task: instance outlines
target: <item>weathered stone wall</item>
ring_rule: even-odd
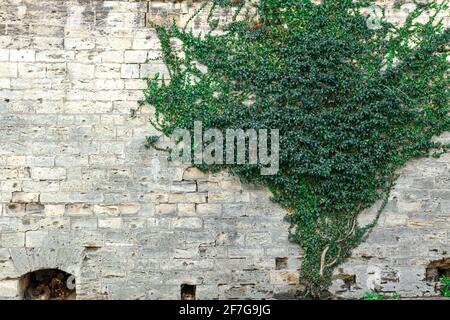
[[[207,176],[166,161],[167,155],[144,149],[145,136],[153,133],[147,120],[151,110],[146,110],[135,119],[130,119],[130,108],[135,108],[145,86],[145,77],[165,69],[161,62],[146,63],[147,58],[158,57],[158,42],[153,30],[146,26],[147,18],[171,21],[172,17],[187,19],[193,11],[186,3],[135,1],[0,0],[0,297],[17,298],[18,277],[28,272],[44,268],[58,268],[76,275],[77,298],[134,299],[179,298],[181,283],[197,284],[197,299],[227,298],[263,298],[295,293],[298,286],[299,248],[287,241],[287,226],[283,221],[284,212],[270,202],[268,193],[264,190],[241,185],[238,181],[223,174]],[[287,264],[275,269],[276,257],[286,258]],[[201,21],[196,21],[196,28],[202,28]]]
[[[298,245],[288,243],[288,225],[283,222],[284,212],[269,200],[268,192],[260,188],[244,185],[226,174],[206,175],[167,161],[166,154],[144,149],[144,136],[154,134],[146,120],[153,113],[148,107],[131,120],[129,111],[141,99],[146,77],[166,70],[161,61],[146,61],[159,56],[159,46],[154,32],[147,24],[148,20],[164,23],[175,19],[181,23],[187,20],[195,8],[190,2],[70,0],[0,0],[0,298],[19,299],[19,278],[28,272],[48,268],[57,268],[76,275],[77,299],[180,299],[180,284],[197,284],[197,299],[232,298],[267,298],[292,296],[300,287],[298,276],[302,256]],[[410,296],[434,291],[423,281],[426,264],[447,255],[450,205],[450,158],[446,156],[439,159],[416,160],[405,169],[380,224],[336,275],[342,279],[354,274],[354,283],[336,280],[332,289],[340,296],[359,297],[374,284],[386,291],[395,290]],[[198,31],[205,27],[201,16],[192,24]]]
[[[372,288],[388,295],[395,292],[404,297],[415,297],[439,295],[438,281],[435,277],[427,277],[427,267],[439,267],[450,270],[450,155],[446,154],[439,159],[420,159],[412,161],[400,172],[400,177],[391,195],[387,206],[383,212],[377,225],[370,234],[367,240],[354,250],[351,258],[336,270],[335,280],[331,291],[342,297],[361,297]],[[372,221],[376,213],[376,206],[360,215],[358,223],[364,225]],[[441,138],[450,144],[450,135],[446,134]]]

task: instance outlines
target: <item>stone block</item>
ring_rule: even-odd
[[[15,203],[38,203],[40,198],[40,194],[38,193],[18,192],[13,192],[12,197],[12,202]]]

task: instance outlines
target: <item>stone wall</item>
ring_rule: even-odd
[[[161,61],[146,62],[159,56],[158,41],[147,20],[165,24],[174,18],[181,23],[186,22],[196,7],[191,1],[175,2],[161,1],[41,0],[0,0],[0,298],[19,299],[19,278],[29,272],[42,269],[60,269],[76,276],[77,299],[179,299],[181,284],[196,285],[197,299],[264,298],[292,297],[301,287],[298,274],[301,262],[301,252],[298,246],[288,242],[288,225],[283,221],[284,211],[271,202],[268,192],[258,187],[245,185],[225,173],[209,175],[167,161],[165,154],[144,149],[144,137],[155,133],[147,122],[153,111],[147,107],[134,119],[130,118],[130,111],[142,97],[146,77],[166,70]],[[340,297],[359,297],[374,285],[385,291],[397,290],[406,295],[431,294],[434,284],[423,281],[427,262],[448,256],[450,215],[450,157],[446,157],[413,161],[404,171],[381,222],[366,242],[356,250],[353,257],[338,271],[332,290]],[[205,29],[204,16],[192,22],[196,30]],[[393,17],[400,18],[400,12],[395,10]]]
[[[152,110],[145,110],[135,119],[130,119],[130,108],[135,108],[145,86],[144,78],[165,69],[161,61],[146,63],[147,59],[159,56],[158,42],[153,30],[146,26],[147,18],[171,21],[173,16],[186,19],[194,11],[187,3],[135,1],[0,0],[0,298],[18,298],[18,277],[28,272],[44,268],[57,268],[76,275],[77,299],[155,299],[160,298],[179,299],[181,283],[197,285],[197,299],[230,298],[264,298],[295,293],[298,286],[299,248],[287,241],[288,227],[283,221],[284,212],[271,203],[265,190],[241,185],[239,181],[224,174],[206,175],[166,161],[167,155],[144,149],[145,136],[154,133],[147,122]],[[276,268],[277,257],[286,258],[286,263]],[[202,29],[201,21],[195,24]]]

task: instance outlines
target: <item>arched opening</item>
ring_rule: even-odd
[[[181,286],[181,300],[196,300],[196,287],[195,285],[183,284]]]
[[[24,300],[75,300],[76,298],[75,277],[68,273],[58,269],[43,269],[28,273],[22,276],[19,283],[20,297]]]
[[[440,278],[444,276],[450,277],[450,258],[444,258],[440,260],[431,261],[428,265],[426,269],[426,280],[431,282],[435,282],[439,281]]]

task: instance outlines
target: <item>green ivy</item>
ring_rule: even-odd
[[[442,296],[446,297],[450,297],[450,276],[447,276],[445,275],[440,278],[441,290],[441,292]]]
[[[365,293],[364,296],[364,300],[383,300],[383,295],[379,293],[374,290],[372,290],[370,291]]]
[[[350,256],[351,250],[363,240],[377,221],[366,227],[359,227],[356,220],[359,213],[381,199],[386,200],[396,178],[395,171],[410,159],[445,152],[448,146],[432,142],[432,138],[450,129],[449,109],[448,48],[450,32],[434,14],[428,22],[420,23],[415,20],[423,11],[435,12],[447,8],[432,1],[427,4],[419,4],[400,28],[384,21],[379,29],[371,31],[359,9],[371,5],[373,1],[326,0],[319,5],[307,0],[261,0],[256,4],[235,0],[213,0],[205,3],[200,10],[211,10],[208,20],[212,31],[197,36],[188,28],[155,26],[162,48],[162,57],[169,71],[170,80],[157,75],[149,80],[142,105],[149,104],[155,108],[157,116],[149,121],[167,137],[177,128],[193,129],[195,120],[202,121],[204,128],[280,129],[280,172],[275,176],[260,176],[260,165],[199,165],[201,169],[216,171],[226,169],[246,182],[264,185],[273,193],[273,199],[288,212],[286,219],[291,225],[290,238],[304,249],[301,276],[306,285],[305,296],[322,297],[331,283],[333,269]],[[235,13],[233,19],[224,25],[214,18],[214,9],[227,7]],[[175,49],[171,43],[175,38],[182,43],[181,49]],[[148,137],[149,146],[156,146],[157,138]],[[201,65],[207,67],[207,72],[202,71]]]

